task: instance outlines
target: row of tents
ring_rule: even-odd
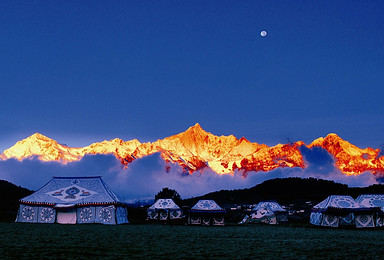
[[[203,225],[207,226],[211,225],[216,226],[223,226],[225,223],[225,218],[226,210],[219,206],[215,201],[211,200],[199,200],[188,212],[188,224],[193,225]],[[180,220],[184,218],[183,214],[183,210],[171,199],[158,199],[154,204],[147,209],[147,214],[148,220],[157,221],[157,220],[164,221],[171,221]]]
[[[345,195],[332,195],[316,205],[311,210],[309,222],[314,225],[328,227],[346,227],[365,228],[384,227],[384,194],[365,194],[358,196],[355,201],[351,196]],[[273,224],[286,223],[288,220],[287,215],[288,217],[287,211],[276,202],[260,202],[257,206],[253,208],[250,215],[246,215],[240,224],[249,223],[264,223]]]
[[[332,195],[312,208],[310,218],[310,223],[317,226],[334,227],[346,227],[367,228],[380,227],[384,226],[384,194],[364,194],[366,195],[361,195],[355,200],[350,196]]]
[[[127,206],[105,183],[100,177],[55,177],[41,188],[32,194],[20,200],[20,205],[15,222],[42,223],[79,224],[93,223],[108,224],[123,224],[128,223],[128,217]],[[212,200],[200,200],[188,211],[188,223],[194,225],[224,225],[225,221],[224,218],[226,210],[220,207],[217,203]],[[147,209],[147,215],[149,220],[158,220],[163,221],[184,219],[183,210],[171,199],[160,199]]]
[[[89,223],[114,224],[123,224],[128,223],[128,215],[127,206],[104,182],[100,177],[55,177],[44,186],[32,194],[20,200],[20,205],[15,222],[76,224]],[[384,226],[384,194],[379,194],[360,195],[355,201],[351,196],[332,195],[312,208],[310,216],[310,223],[317,226],[371,228]],[[213,200],[200,200],[188,211],[187,222],[191,225],[205,225],[224,226],[226,211]],[[240,224],[251,223],[279,224],[288,222],[288,211],[276,202],[261,202],[251,209],[250,214],[244,217]],[[185,219],[183,211],[172,199],[160,199],[147,209],[147,220],[169,221]]]

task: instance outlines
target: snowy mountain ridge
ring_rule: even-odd
[[[5,160],[12,158],[20,160],[37,157],[40,161],[56,161],[64,164],[80,160],[86,155],[105,154],[113,154],[126,168],[134,160],[156,153],[160,153],[162,158],[168,163],[178,163],[185,171],[190,173],[208,168],[219,174],[232,174],[237,170],[245,173],[253,171],[269,171],[281,167],[307,167],[299,148],[304,146],[310,149],[314,147],[321,147],[334,157],[335,166],[348,175],[355,175],[370,171],[375,174],[384,174],[384,156],[380,156],[380,150],[370,148],[362,149],[349,143],[333,133],[315,140],[307,146],[303,141],[287,144],[280,144],[270,147],[264,144],[252,143],[243,137],[239,139],[232,135],[226,136],[217,136],[202,129],[199,124],[195,124],[184,132],[152,142],[142,143],[136,139],[125,141],[118,138],[108,141],[97,142],[88,146],[76,148],[60,144],[56,141],[38,133],[18,142],[0,155],[0,159]]]

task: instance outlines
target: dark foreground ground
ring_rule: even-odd
[[[322,229],[307,227],[289,227],[256,225],[246,226],[207,227],[185,226],[148,225],[125,225],[119,226],[85,225],[35,224],[11,223],[0,223],[0,253],[1,259],[34,259],[38,258],[79,259],[141,259],[145,258],[176,259],[257,259],[261,258],[274,259],[278,258],[299,259],[329,258],[336,259],[354,258],[365,259],[382,259],[384,252],[384,230],[356,230]]]

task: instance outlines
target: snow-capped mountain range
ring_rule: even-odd
[[[335,164],[345,175],[357,175],[367,171],[377,174],[384,174],[384,157],[380,153],[380,149],[374,149],[370,148],[362,149],[344,140],[335,134],[330,134],[325,137],[320,137],[307,146],[303,141],[287,144],[280,144],[270,147],[264,144],[253,143],[244,138],[239,139],[232,135],[228,136],[217,136],[203,130],[200,125],[196,124],[184,132],[153,142],[142,143],[137,140],[124,141],[118,138],[108,141],[98,142],[82,148],[75,148],[60,144],[56,141],[38,133],[18,142],[0,155],[0,159],[5,160],[12,158],[20,160],[36,157],[42,161],[56,161],[64,164],[80,160],[86,155],[99,154],[113,154],[126,167],[135,160],[158,152],[167,163],[179,164],[185,171],[190,173],[208,168],[219,174],[231,174],[237,170],[246,173],[252,171],[269,171],[281,167],[299,167],[303,168],[307,166],[301,151],[303,147],[310,149],[314,147],[320,147],[324,149],[333,157]]]

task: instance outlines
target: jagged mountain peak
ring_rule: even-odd
[[[203,130],[200,124],[198,123],[194,123],[196,124],[188,128],[189,129],[198,129]]]
[[[342,151],[354,153],[354,150],[361,150],[361,149],[352,144],[338,136],[338,135],[334,133],[329,133],[325,138],[323,137],[318,138],[311,143],[308,147],[320,146],[329,151],[331,150],[333,154],[338,153]]]
[[[37,132],[28,137],[23,140],[23,141],[34,140],[49,141],[54,141],[54,140],[44,135]]]
[[[10,148],[3,152],[5,152],[13,148],[13,150],[21,150],[22,148],[30,150],[42,149],[46,148],[50,146],[61,147],[67,147],[64,145],[60,145],[57,141],[39,133],[36,133],[22,140],[17,142],[14,146]]]
[[[329,133],[324,139],[324,141],[329,142],[335,143],[340,142],[348,142],[346,141],[342,138],[336,134],[334,133]]]
[[[185,132],[181,133],[180,134],[184,136],[186,135],[189,136],[205,136],[212,133],[210,133],[206,132],[200,125],[201,124],[196,123],[196,124],[188,128]]]
[[[241,142],[247,143],[251,143],[249,140],[244,137],[242,137],[239,139],[239,143],[243,143]]]
[[[314,140],[309,146],[318,146],[322,145],[324,142],[331,143],[336,143],[344,140],[336,134],[334,133],[330,133],[325,137],[320,137]]]

